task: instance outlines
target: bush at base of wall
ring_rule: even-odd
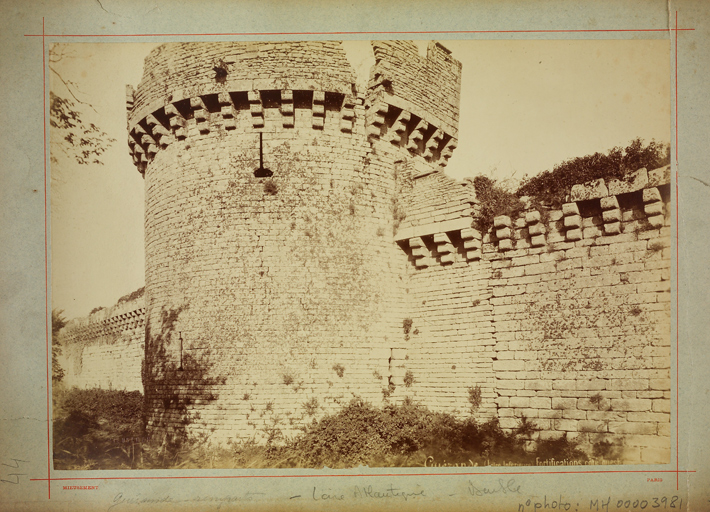
[[[409,399],[400,404],[378,408],[360,399],[355,399],[339,412],[315,422],[296,438],[285,439],[275,424],[266,445],[257,445],[252,439],[233,442],[227,447],[212,447],[207,439],[197,439],[170,447],[158,439],[149,440],[144,436],[142,411],[143,397],[139,392],[73,389],[55,393],[54,450],[55,469],[112,469],[288,467],[353,467],[361,464],[376,467],[531,465],[551,459],[582,463],[589,462],[589,456],[564,435],[557,439],[538,442],[534,447],[530,441],[536,430],[534,422],[522,417],[516,429],[504,431],[495,418],[480,424],[473,416],[460,420],[449,414],[433,412]],[[607,444],[594,449],[594,457],[609,459],[616,448]]]

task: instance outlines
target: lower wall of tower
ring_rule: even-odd
[[[145,390],[149,432],[207,436],[216,442],[254,438],[260,442],[274,435],[292,436],[315,418],[335,411],[357,396],[379,404],[388,378],[391,340],[404,284],[402,277],[406,263],[392,239],[395,147],[375,153],[364,137],[364,121],[354,124],[354,134],[342,131],[339,117],[325,112],[320,130],[313,127],[314,112],[296,105],[292,129],[283,130],[283,116],[276,108],[263,108],[263,146],[265,163],[274,174],[268,180],[253,175],[259,160],[259,134],[253,130],[251,114],[237,116],[235,131],[213,123],[208,133],[201,133],[194,118],[187,121],[188,137],[159,152],[146,170],[146,305],[147,313]],[[361,115],[362,104],[354,108]]]
[[[221,382],[205,382],[199,370],[170,371],[146,396],[149,407],[162,412],[149,419],[149,431],[158,436],[168,433],[192,437],[209,436],[211,442],[223,443],[229,440],[253,440],[260,442],[277,440],[297,435],[312,421],[325,415],[335,413],[356,397],[378,405],[383,399],[382,389],[387,387],[386,378],[382,376],[387,367],[387,359],[381,357],[376,349],[351,349],[344,348],[327,351],[323,349],[290,358],[284,372],[254,372]],[[183,430],[180,425],[183,420],[186,424]]]

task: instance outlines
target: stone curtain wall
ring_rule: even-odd
[[[496,218],[494,230],[483,236],[470,228],[453,229],[451,219],[423,230],[409,229],[401,243],[410,260],[409,300],[416,333],[407,352],[415,356],[408,363],[416,380],[408,392],[425,404],[464,414],[474,409],[478,416],[496,415],[504,428],[515,428],[523,416],[534,421],[540,430],[535,438],[554,439],[564,433],[587,447],[604,440],[622,448],[618,454],[627,462],[661,463],[670,461],[670,438],[670,168],[639,171],[630,182],[592,183],[572,189],[572,202],[544,216],[533,210],[520,219]],[[480,404],[469,392],[480,387]]]
[[[85,318],[71,320],[58,334],[63,353],[59,358],[60,365],[65,373],[62,382],[68,387],[136,390],[143,391],[141,376],[141,367],[144,356],[145,310],[142,297],[134,300],[101,310]]]
[[[511,427],[520,415],[535,418],[544,439],[565,431],[585,444],[605,440],[624,443],[623,459],[633,462],[668,462],[670,458],[670,260],[669,168],[656,170],[654,183],[622,185],[616,194],[578,192],[579,202],[567,204],[562,212],[551,212],[547,223],[537,221],[535,214],[516,221],[510,228],[501,221],[496,232],[514,239],[512,250],[500,252],[501,239],[485,242],[482,249],[492,264],[491,287],[497,358],[493,364],[498,390],[498,405],[503,427]],[[545,244],[535,247],[529,231],[545,231]]]

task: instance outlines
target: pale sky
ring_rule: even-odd
[[[546,170],[566,159],[629,144],[635,137],[667,143],[670,139],[670,44],[667,40],[539,41],[456,41],[442,42],[463,65],[459,142],[446,172],[457,179],[483,174],[499,179],[517,179]],[[62,309],[68,318],[86,315],[93,307],[113,305],[118,298],[144,285],[143,213],[144,199],[143,180],[129,157],[126,131],[125,84],[137,85],[142,75],[143,59],[156,44],[122,43],[62,45],[75,56],[61,60],[61,77],[76,83],[82,94],[78,97],[95,107],[83,114],[118,141],[104,156],[104,166],[80,166],[60,154],[51,168],[52,307]],[[363,82],[373,61],[368,42],[350,42],[344,47]],[[64,88],[50,73],[52,89],[66,97]],[[422,52],[427,43],[418,43]]]

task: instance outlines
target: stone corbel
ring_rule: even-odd
[[[565,231],[565,239],[568,241],[577,241],[582,239],[582,231],[581,229],[582,221],[578,206],[575,202],[563,204],[562,208],[563,216],[563,224]]]
[[[482,236],[480,232],[473,228],[466,228],[460,230],[460,235],[463,241],[463,248],[464,248],[467,261],[471,261],[480,260],[482,253],[481,249],[482,245]]]
[[[352,96],[346,95],[344,99],[341,111],[340,131],[346,133],[352,133],[353,129],[353,125],[355,116],[355,109],[356,99]]]
[[[513,238],[512,223],[510,217],[502,215],[494,218],[494,225],[496,237],[498,240],[498,244],[499,250],[504,251],[513,250]]]
[[[165,113],[169,120],[169,125],[175,136],[178,140],[182,140],[186,138],[186,130],[185,128],[186,122],[185,118],[184,118],[173,104],[171,104],[165,107]]]
[[[530,242],[533,247],[540,247],[546,245],[545,236],[546,230],[545,226],[541,221],[541,216],[540,212],[536,210],[533,210],[526,213],[525,218],[530,238]]]
[[[291,128],[295,126],[295,118],[293,98],[293,90],[281,90],[281,100],[280,111],[283,117],[283,126],[286,128]]]
[[[644,211],[647,217],[647,220],[652,227],[657,229],[663,226],[665,221],[664,212],[664,206],[660,192],[656,187],[643,190]]]
[[[236,129],[236,109],[230,94],[227,92],[220,92],[218,96],[218,100],[225,130],[231,130]]]
[[[411,250],[414,261],[415,267],[419,269],[428,267],[431,263],[431,257],[428,249],[423,241],[420,237],[416,237],[409,239],[408,243]]]
[[[201,97],[197,96],[197,97],[190,98],[190,105],[193,110],[193,114],[198,130],[202,135],[210,132],[210,114]]]
[[[325,111],[325,91],[313,91],[312,118],[312,124],[313,128],[318,129],[324,129]]]
[[[450,264],[454,262],[455,256],[455,249],[446,233],[439,233],[434,235],[434,243],[436,246],[436,254],[442,265]]]
[[[250,113],[252,117],[252,124],[254,128],[264,128],[264,111],[260,93],[259,91],[248,91],[248,100],[250,108]]]
[[[621,233],[621,212],[618,201],[616,196],[610,196],[599,199],[602,210],[602,217],[604,229],[604,233],[607,235],[613,235]]]

